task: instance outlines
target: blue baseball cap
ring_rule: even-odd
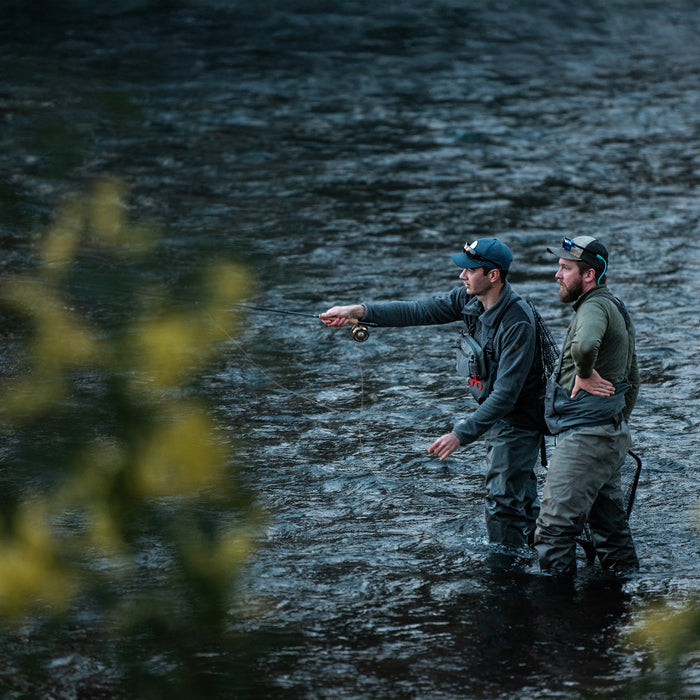
[[[457,266],[470,269],[482,267],[490,269],[496,269],[508,271],[513,258],[513,256],[508,246],[496,239],[491,238],[489,239],[480,239],[464,246],[464,252],[456,254],[450,256]]]

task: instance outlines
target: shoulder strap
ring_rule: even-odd
[[[515,304],[522,299],[516,295],[499,313],[494,322],[491,326],[485,343],[483,347],[484,349],[484,353],[491,361],[493,358],[493,341],[497,332],[501,325],[505,316],[514,304]]]
[[[609,295],[604,295],[608,298],[615,304],[622,315],[625,321],[626,329],[629,330],[631,321],[629,314],[623,302],[618,298],[611,294]]]

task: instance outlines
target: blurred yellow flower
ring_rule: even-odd
[[[0,612],[10,618],[19,618],[25,614],[28,607],[43,603],[60,610],[66,606],[73,592],[73,584],[63,567],[59,565],[54,556],[54,544],[46,514],[47,509],[45,503],[26,501],[21,506],[14,519],[14,537],[4,537],[0,542]]]
[[[131,479],[132,488],[137,495],[152,497],[192,495],[205,490],[218,488],[222,483],[225,454],[222,446],[214,439],[215,429],[211,419],[204,412],[193,409],[189,409],[154,429],[144,448],[136,458]]]

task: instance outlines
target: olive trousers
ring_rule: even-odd
[[[587,521],[599,561],[604,568],[620,571],[637,570],[639,565],[626,514],[621,487],[620,470],[631,443],[630,432],[624,420],[620,425],[582,426],[565,431],[557,436],[557,443],[549,464],[535,535],[535,544],[541,570],[571,576],[576,574],[576,538],[580,535]]]

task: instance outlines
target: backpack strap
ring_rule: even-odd
[[[499,313],[494,322],[491,326],[483,347],[483,352],[489,363],[494,362],[493,347],[493,343],[495,336],[501,325],[506,315],[513,305],[522,299],[516,295]]]
[[[626,328],[629,332],[631,321],[630,316],[622,300],[615,296],[611,294],[605,294],[604,296],[609,299],[615,304],[622,315],[625,321]]]

